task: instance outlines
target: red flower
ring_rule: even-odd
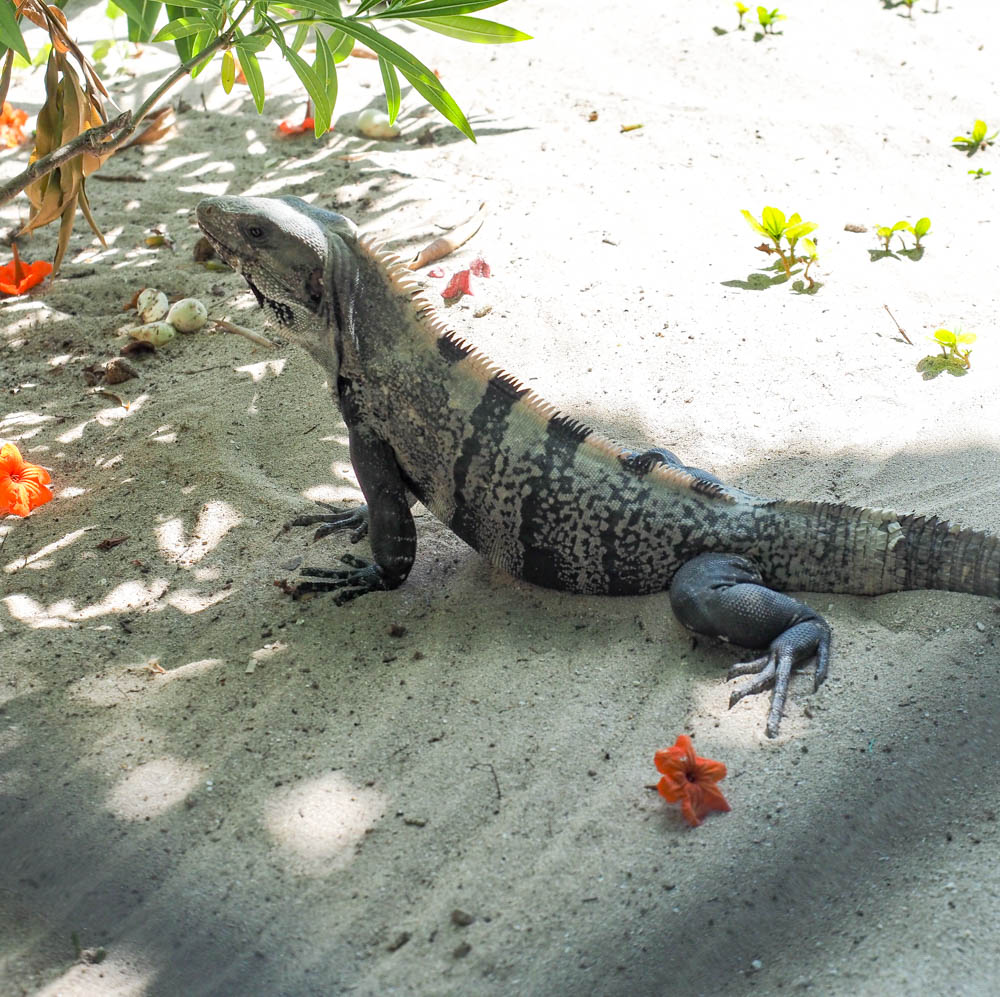
[[[314,131],[314,118],[310,116],[306,116],[300,124],[290,124],[286,121],[279,122],[278,129],[282,135],[287,136],[297,135],[310,131]]]
[[[713,810],[729,811],[730,807],[716,784],[726,777],[726,766],[720,762],[697,756],[690,737],[683,734],[678,736],[673,746],[656,752],[653,763],[663,776],[657,786],[658,791],[669,803],[681,802],[683,815],[692,826],[698,826],[707,813]]]
[[[16,243],[12,244],[13,257],[12,261],[0,267],[0,293],[9,296],[14,296],[22,294],[30,288],[40,283],[52,270],[52,265],[44,260],[25,264],[20,260]]]
[[[48,486],[51,480],[47,471],[40,467],[24,461],[17,447],[9,443],[0,447],[0,515],[12,514],[26,517],[31,510],[51,500],[52,492]]]
[[[10,148],[18,147],[25,139],[23,127],[27,119],[27,114],[24,110],[15,108],[8,102],[4,102],[0,114],[0,145]]]

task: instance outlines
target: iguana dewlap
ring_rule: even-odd
[[[683,624],[694,631],[768,651],[756,661],[736,666],[731,674],[757,673],[731,700],[775,686],[766,733],[777,734],[792,668],[816,654],[816,686],[826,677],[830,630],[820,615],[778,590],[841,592],[871,595],[906,589],[943,589],[997,597],[1000,593],[1000,545],[997,538],[934,519],[828,503],[766,500],[727,486],[705,472],[683,466],[668,450],[626,451],[539,398],[449,330],[406,268],[343,218],[294,198],[211,197],[198,204],[198,222],[221,256],[244,276],[260,303],[270,307],[285,333],[324,367],[348,429],[352,461],[368,511],[304,518],[337,529],[367,525],[373,562],[350,558],[347,570],[308,573],[323,580],[299,583],[298,590],[337,589],[340,602],[375,589],[392,589],[405,581],[415,557],[416,533],[410,507],[413,495],[467,543],[511,576],[563,591],[616,595],[670,591],[672,607]]]

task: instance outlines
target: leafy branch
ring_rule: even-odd
[[[314,132],[317,137],[329,130],[337,97],[337,67],[360,42],[377,54],[391,123],[400,110],[399,74],[451,123],[474,142],[476,137],[463,111],[430,69],[406,48],[384,35],[376,26],[387,20],[403,21],[468,42],[495,44],[526,40],[531,37],[513,28],[470,15],[507,0],[360,0],[355,10],[345,13],[349,0],[182,0],[178,4],[153,0],[115,0],[127,17],[131,42],[173,42],[180,62],[138,108],[110,120],[102,99],[108,95],[96,71],[72,39],[63,12],[38,0],[0,0],[0,104],[5,99],[15,54],[31,61],[18,23],[24,16],[47,31],[52,45],[46,69],[46,101],[38,117],[32,162],[24,172],[0,186],[0,205],[24,189],[33,203],[26,232],[57,218],[62,220],[55,269],[65,254],[77,205],[100,238],[87,202],[84,180],[131,137],[140,123],[181,79],[202,73],[221,52],[220,81],[227,94],[235,83],[237,59],[259,114],[264,109],[264,79],[257,56],[274,43],[302,83],[314,107]],[[311,63],[301,53],[310,36],[316,48]],[[155,29],[164,14],[167,22]]]

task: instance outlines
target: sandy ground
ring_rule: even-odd
[[[183,336],[140,365],[140,378],[118,386],[129,410],[87,388],[82,368],[118,354],[123,303],[142,285],[205,298],[213,315],[267,329],[241,278],[192,263],[194,205],[204,194],[292,192],[341,211],[408,252],[488,203],[491,215],[477,238],[444,264],[449,273],[482,254],[494,272],[446,314],[454,326],[547,398],[625,443],[659,442],[749,491],[936,513],[983,530],[1000,527],[996,149],[968,160],[948,143],[980,116],[1000,124],[996,4],[921,1],[912,20],[875,2],[789,3],[782,35],[757,43],[736,25],[729,2],[511,3],[493,13],[537,40],[493,50],[425,33],[398,33],[443,77],[478,129],[478,145],[463,140],[407,91],[399,141],[374,143],[355,134],[357,112],[382,100],[376,63],[351,59],[342,71],[335,131],[321,140],[276,138],[275,122],[301,115],[301,94],[276,60],[264,65],[270,96],[261,118],[243,88],[226,98],[212,69],[182,91],[188,107],[168,141],[117,155],[102,172],[141,179],[88,185],[110,248],[102,251],[80,220],[62,276],[39,293],[0,305],[0,435],[52,470],[57,498],[25,520],[0,521],[0,989],[5,995],[145,995],[983,994],[1000,989],[998,614],[989,599],[924,592],[880,597],[810,596],[836,631],[832,678],[815,696],[808,675],[796,678],[780,739],[764,738],[765,697],[727,709],[731,648],[689,639],[672,617],[666,596],[614,600],[548,593],[500,575],[423,513],[417,565],[405,587],[337,608],[328,597],[293,602],[272,584],[296,557],[333,564],[348,543],[278,530],[317,498],[358,499],[342,426],[319,371],[301,351],[219,335]],[[739,212],[771,204],[818,222],[823,287],[816,296],[740,287],[765,262]],[[683,731],[727,767],[730,811],[693,830],[654,791],[653,753]],[[939,325],[978,333],[970,375],[923,381],[914,368]],[[924,216],[934,223],[923,260],[869,259],[876,237],[843,229]],[[113,87],[122,106],[134,106],[172,60],[150,48]],[[17,74],[11,99],[37,112],[40,74]],[[110,33],[97,6],[75,26],[86,44]],[[145,229],[166,224],[176,250],[146,248]],[[53,226],[25,245],[30,258],[52,257]],[[72,935],[108,955],[98,966],[76,960]],[[5,226],[26,216],[23,199],[0,211]],[[3,175],[18,171],[22,150],[0,154]],[[882,306],[887,303],[917,345],[905,345]],[[996,175],[973,181],[969,162]]]

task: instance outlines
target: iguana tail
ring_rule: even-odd
[[[867,595],[914,589],[935,589],[1000,598],[1000,538],[978,531],[965,529],[938,518],[846,506],[835,503],[797,502],[770,502],[760,508],[758,530],[763,542],[749,554],[757,561],[768,584],[782,590],[837,592]]]

